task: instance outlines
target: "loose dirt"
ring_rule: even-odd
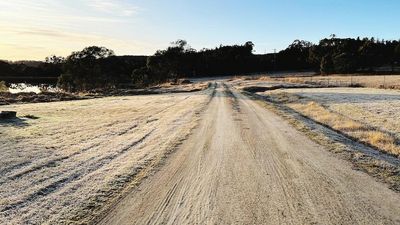
[[[129,194],[115,205],[110,212],[96,221],[102,224],[400,224],[400,196],[396,193],[363,172],[353,170],[350,162],[340,159],[293,128],[285,121],[227,85],[219,84],[215,94],[201,118],[201,124],[176,152],[166,162],[159,172],[147,179]]]

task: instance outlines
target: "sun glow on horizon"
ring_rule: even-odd
[[[132,38],[129,34],[121,35],[113,33],[114,28],[130,26],[135,22],[135,16],[141,9],[125,1],[97,0],[84,1],[78,0],[74,0],[67,3],[63,1],[57,1],[41,0],[33,2],[20,0],[15,1],[0,1],[0,6],[3,11],[0,16],[0,59],[9,60],[42,60],[47,56],[52,54],[64,56],[68,55],[73,51],[81,50],[83,47],[94,45],[104,46],[113,49],[116,53],[121,55],[128,54],[150,54],[154,53],[158,45],[151,42]]]
[[[151,55],[157,50],[166,48],[170,42],[184,38],[194,49],[213,48],[220,45],[243,44],[248,41],[255,43],[255,51],[260,54],[284,49],[297,39],[310,41],[315,43],[335,33],[338,37],[371,37],[389,39],[398,39],[397,22],[400,18],[400,14],[396,11],[400,6],[400,2],[396,0],[387,0],[383,2],[371,0],[331,0],[323,1],[311,0],[283,1],[265,0],[237,1],[223,0],[186,1],[182,0],[68,0],[0,0],[0,59],[11,60],[42,60],[46,57],[53,54],[64,56],[92,45],[104,46],[115,51],[117,55]]]

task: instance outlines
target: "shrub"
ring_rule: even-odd
[[[8,92],[9,89],[8,88],[6,85],[7,84],[3,81],[0,81],[0,92]]]

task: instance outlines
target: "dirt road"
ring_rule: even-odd
[[[101,224],[400,224],[400,195],[394,192],[364,173],[352,169],[350,163],[339,159],[292,128],[283,120],[227,86],[219,84],[215,95],[202,117],[200,125],[191,136],[171,157],[160,170],[123,199],[101,220]]]

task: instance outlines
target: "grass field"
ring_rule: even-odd
[[[290,76],[278,78],[268,77],[264,76],[259,79],[262,80],[267,80],[283,82],[290,83],[304,83],[321,85],[330,86],[337,86],[341,87],[350,86],[358,86],[374,88],[400,89],[400,75],[368,75],[370,76],[362,75],[330,75],[328,76]]]
[[[395,155],[400,156],[400,91],[366,88],[301,88],[299,89],[283,89],[260,93],[263,95],[267,95],[308,117],[316,121],[331,127],[365,143],[369,144],[381,150]]]
[[[0,122],[0,224],[39,224],[46,220],[49,224],[74,222],[81,223],[90,220],[97,210],[121,194],[128,184],[133,185],[152,171],[173,148],[180,143],[196,124],[198,112],[208,101],[208,94],[201,92],[186,94],[174,94],[119,97],[111,97],[78,101],[12,105],[0,106],[0,110],[16,110],[19,116],[16,120]]]
[[[247,90],[250,88],[256,91],[260,95],[267,96],[277,102],[285,105],[301,114],[306,116],[335,130],[342,132],[355,139],[370,145],[382,151],[398,156],[400,156],[400,89],[400,76],[396,75],[390,76],[357,76],[352,77],[348,76],[320,76],[306,77],[291,75],[292,76],[278,77],[265,76],[253,77],[238,77],[229,81],[235,86],[240,89]],[[387,85],[384,90],[382,84],[384,78]],[[352,84],[362,87],[348,87]],[[374,88],[362,88],[364,87],[376,87]]]

